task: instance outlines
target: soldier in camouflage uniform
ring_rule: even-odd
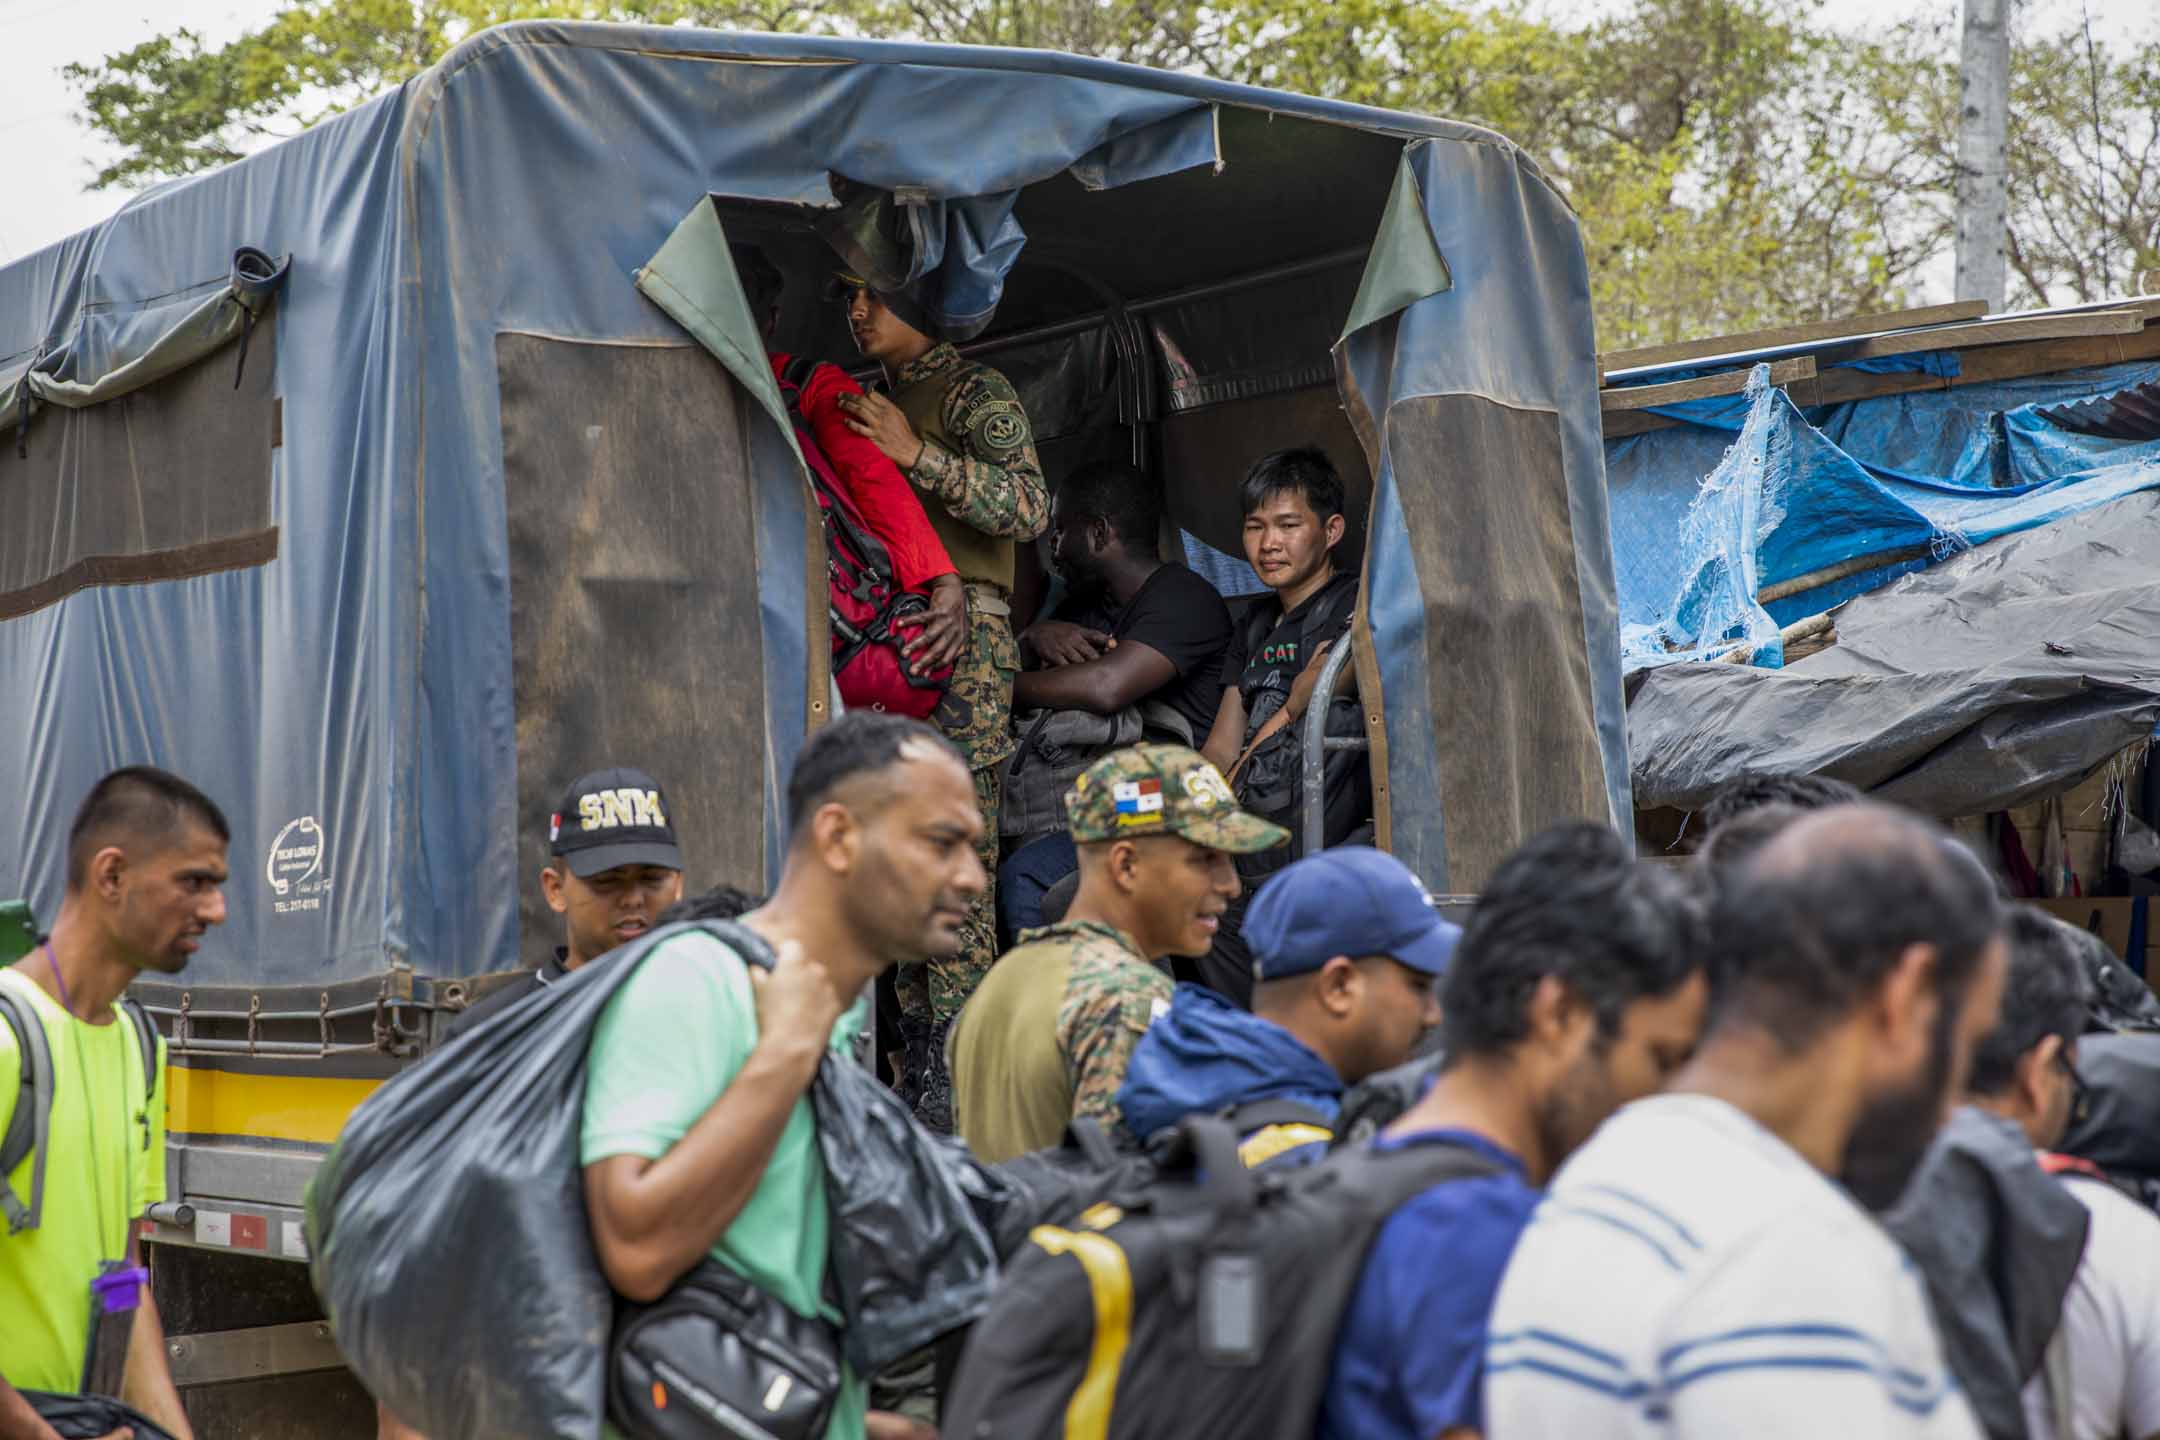
[[[1057,1143],[1070,1119],[1085,1115],[1119,1127],[1117,1096],[1131,1054],[1155,1017],[1168,1009],[1175,985],[1159,963],[1167,956],[1206,954],[1225,906],[1240,890],[1232,856],[1261,852],[1288,840],[1283,828],[1241,811],[1222,775],[1198,753],[1184,747],[1149,743],[1114,752],[1084,771],[1064,800],[1081,863],[1081,883],[1063,922],[1027,932],[979,986],[951,1033],[954,1109],[962,1135],[978,1157],[991,1163]]]
[[[1010,381],[994,369],[964,359],[953,346],[927,334],[933,322],[905,296],[883,296],[850,273],[837,276],[858,348],[885,366],[893,393],[841,397],[852,427],[878,445],[921,492],[926,511],[965,585],[968,615],[968,639],[932,723],[961,750],[971,768],[985,824],[980,856],[993,877],[998,860],[998,815],[1002,772],[1016,745],[1009,709],[1019,658],[1009,614],[1017,545],[1040,536],[1048,525],[1049,500],[1028,420]],[[988,888],[969,914],[958,955],[897,972],[902,1031],[907,1041],[905,1092],[924,1122],[946,1132],[951,1128],[949,1085],[943,1058],[945,1032],[995,959],[995,896]]]

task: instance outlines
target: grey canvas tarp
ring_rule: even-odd
[[[1242,402],[1332,419],[1327,333],[1354,308],[1336,372],[1351,377],[1376,483],[1359,663],[1394,846],[1438,888],[1475,886],[1498,850],[1541,822],[1627,813],[1615,614],[1585,262],[1575,217],[1520,150],[1481,128],[1050,53],[532,21],[485,30],[400,88],[223,169],[151,190],[94,229],[0,268],[0,388],[33,398],[25,463],[0,450],[0,491],[32,474],[50,495],[56,452],[101,408],[148,423],[179,387],[207,407],[252,312],[262,373],[193,433],[229,437],[239,486],[188,528],[82,531],[7,560],[24,608],[0,622],[0,783],[16,800],[0,823],[0,891],[57,910],[68,817],[89,785],[115,764],[158,762],[204,785],[233,821],[229,918],[189,969],[190,985],[318,987],[391,975],[469,978],[520,964],[549,807],[572,776],[600,764],[639,764],[661,776],[681,813],[690,885],[769,883],[781,853],[783,777],[827,703],[811,608],[823,593],[814,502],[746,346],[725,372],[695,337],[633,282],[706,196],[733,207],[829,207],[836,178],[909,197],[910,265],[955,331],[995,343],[1045,273],[1081,262],[1120,297],[1161,300],[1166,334],[1225,351],[1193,297],[1217,281],[1369,265],[1354,307],[1345,281],[1312,353],[1317,386]],[[1194,417],[1281,377],[1239,370],[1168,386],[1174,419]],[[111,570],[110,550],[139,543],[177,554],[244,540],[222,563]],[[291,264],[274,305],[231,289],[241,245]],[[131,493],[220,474],[189,455]]]
[[[1860,785],[1883,799],[1946,817],[2007,809],[2056,792],[2152,734],[2160,717],[2160,494],[2144,492],[1979,546],[1835,610],[1836,645],[1777,670],[1719,663],[1685,663],[1648,670],[1631,677],[1628,726],[1636,799],[1642,807],[1698,808],[1718,786],[1739,775],[1783,771],[1825,774]]]
[[[1539,829],[1566,818],[1608,820],[1623,827],[1631,816],[1612,557],[1609,536],[1587,275],[1579,231],[1552,190],[1527,184],[1518,165],[1497,147],[1410,144],[1336,359],[1346,406],[1376,476],[1362,615],[1378,643],[1357,653],[1360,693],[1385,695],[1386,725],[1369,727],[1386,760],[1375,768],[1383,842],[1436,889],[1475,893],[1502,858]],[[1449,200],[1464,193],[1484,197],[1478,207]]]

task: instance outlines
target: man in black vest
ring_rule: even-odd
[[[1299,727],[1327,651],[1347,637],[1359,599],[1356,573],[1337,570],[1334,556],[1347,528],[1344,483],[1322,451],[1309,447],[1273,452],[1254,464],[1241,486],[1246,558],[1274,594],[1256,604],[1235,628],[1223,663],[1221,700],[1202,753],[1228,776],[1242,806],[1291,830],[1290,844],[1263,854],[1238,857],[1243,894],[1224,918],[1214,949],[1181,978],[1197,979],[1241,1005],[1249,1005],[1252,987],[1251,956],[1241,937],[1244,905],[1264,880],[1299,856],[1303,840],[1298,813],[1302,751]],[[1324,782],[1324,844],[1332,846],[1351,838],[1372,816],[1371,776],[1364,754],[1347,750],[1331,755]],[[1354,704],[1345,704],[1340,734],[1363,734]],[[1347,674],[1338,695],[1348,700],[1354,690]]]

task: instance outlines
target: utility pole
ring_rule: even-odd
[[[1956,197],[1956,297],[1985,300],[1993,311],[2003,308],[2007,275],[2007,129],[2010,61],[2009,10],[2012,0],[1964,0]]]

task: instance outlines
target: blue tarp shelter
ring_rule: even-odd
[[[1752,372],[1739,392],[1652,407],[1669,424],[1607,442],[1637,803],[1690,809],[1738,774],[1788,770],[1829,773],[1944,816],[2004,808],[2060,789],[2150,732],[2160,713],[2160,642],[2134,638],[2150,601],[2142,580],[2160,561],[2145,499],[2160,488],[2160,437],[2105,403],[2160,379],[2160,359],[2066,365],[1993,360],[1992,369],[2030,369],[2007,379],[1973,376],[1951,325],[1936,346],[1859,364],[1912,389],[1816,406],[1771,382],[1770,353],[1739,357]],[[1622,385],[1667,384],[1720,366],[1630,371]],[[2113,348],[2153,354],[2137,319],[2126,343],[2080,341],[2084,359]],[[1836,643],[1787,667],[1781,632]]]

